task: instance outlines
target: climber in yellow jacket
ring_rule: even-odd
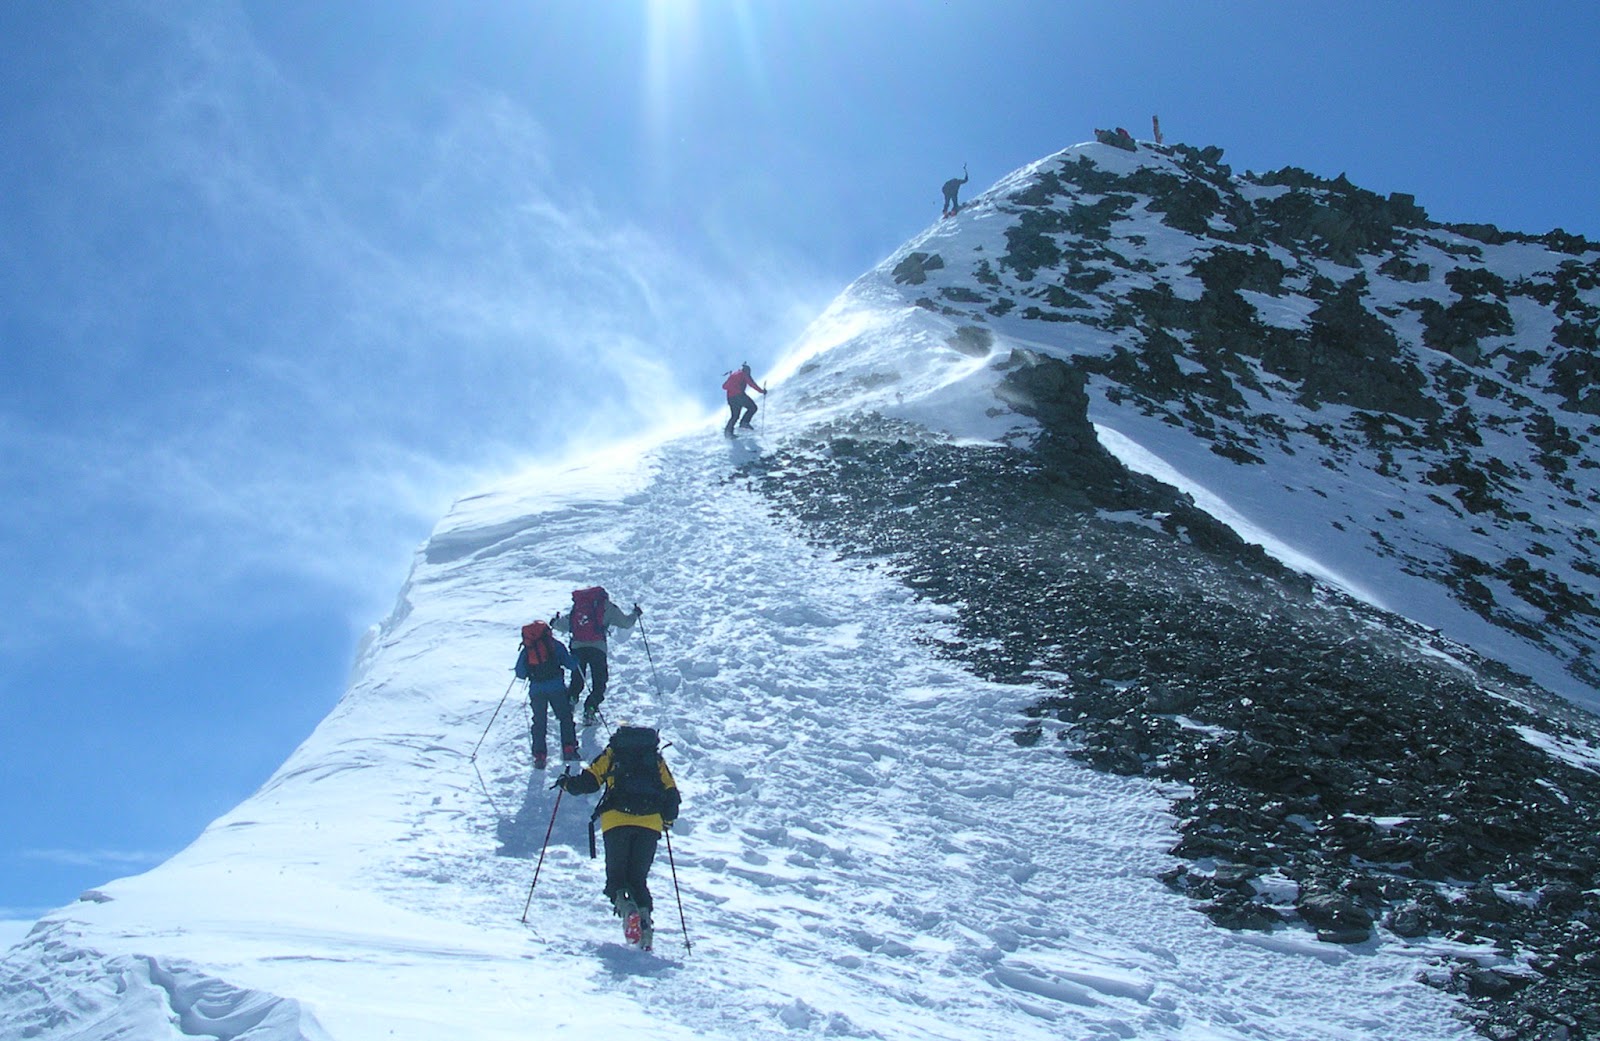
[[[607,747],[583,771],[560,778],[556,785],[571,794],[580,795],[605,790],[593,814],[600,822],[605,850],[606,880],[603,892],[623,921],[627,938],[648,950],[653,942],[653,901],[648,885],[648,876],[662,832],[676,821],[681,799],[676,783],[659,750],[659,734],[652,728],[625,725],[616,728]]]

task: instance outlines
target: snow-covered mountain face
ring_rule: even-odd
[[[880,560],[913,589],[956,612],[960,636],[939,651],[995,681],[1051,687],[1015,740],[1055,745],[1105,769],[1193,785],[1176,804],[1184,863],[1164,876],[1223,926],[1271,929],[1288,915],[1338,942],[1389,932],[1487,937],[1540,969],[1508,981],[1461,963],[1447,986],[1473,996],[1487,1030],[1542,1037],[1530,1021],[1595,1032],[1599,851],[1595,719],[1546,692],[1592,708],[1595,577],[1587,512],[1596,495],[1592,390],[1600,249],[1557,232],[1536,240],[1487,229],[1434,226],[1408,197],[1383,198],[1294,170],[1237,179],[1207,150],[1073,148],[1010,176],[892,257],[841,297],[796,356],[774,413],[811,427],[750,468],[821,544]]]
[[[813,415],[857,413],[865,406],[960,436],[996,437],[1018,428],[1018,413],[984,414],[1020,351],[1062,360],[1088,379],[1089,415],[1113,450],[1160,463],[1158,474],[1195,493],[1199,504],[1226,503],[1229,523],[1299,568],[1459,640],[1590,709],[1600,707],[1600,568],[1596,568],[1600,409],[1600,246],[1556,231],[1534,239],[1486,227],[1434,225],[1410,197],[1378,195],[1292,169],[1262,176],[1232,174],[1216,149],[1075,147],[1014,173],[907,246],[841,298],[795,359],[784,402]]]
[[[49,917],[0,962],[0,1040],[84,1038],[371,1039],[507,1038],[629,1029],[660,1038],[1421,1039],[1594,1035],[1600,750],[1592,719],[1517,675],[1592,704],[1579,649],[1593,616],[1570,608],[1557,628],[1516,606],[1540,590],[1593,603],[1574,516],[1593,491],[1577,358],[1592,353],[1595,254],[1579,243],[1487,242],[1428,225],[1415,207],[1334,183],[1233,179],[1209,152],[1073,148],[1007,178],[850,287],[774,375],[755,436],[692,435],[530,473],[458,503],[421,550],[395,611],[364,646],[347,695],[270,782],[160,869],[103,886]],[[686,803],[654,873],[658,957],[623,948],[588,854],[588,800],[558,799],[531,765],[526,706],[510,672],[519,626],[594,582],[646,608],[642,629],[613,637],[608,718],[660,725]],[[1482,317],[1497,300],[1457,269],[1497,271],[1513,334]],[[1523,430],[1543,408],[1562,438]],[[583,734],[586,757],[603,747],[605,727]]]

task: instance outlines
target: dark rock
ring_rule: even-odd
[[[1537,891],[1541,907],[1550,914],[1560,915],[1575,911],[1583,906],[1584,894],[1577,886],[1564,880],[1558,880],[1541,885]]]
[[[954,349],[963,354],[974,357],[985,357],[993,347],[994,337],[990,331],[980,326],[961,326],[946,342]]]
[[[1468,994],[1474,997],[1503,998],[1509,996],[1517,987],[1518,982],[1507,976],[1489,969],[1473,967],[1462,970],[1460,974]]]
[[[1495,245],[1510,241],[1512,238],[1492,224],[1480,223],[1462,223],[1445,225],[1447,229],[1467,237],[1486,244]]]
[[[1392,910],[1385,916],[1384,925],[1398,936],[1409,939],[1424,936],[1429,932],[1429,920],[1422,908],[1414,902],[1409,902]]]
[[[1370,913],[1353,900],[1342,894],[1322,893],[1303,897],[1295,903],[1301,917],[1316,928],[1319,940],[1342,944],[1361,943],[1370,937],[1373,919]]]
[[[1419,283],[1429,281],[1432,276],[1430,266],[1426,263],[1415,263],[1396,256],[1384,261],[1379,267],[1379,272],[1397,280],[1410,283]]]
[[[1262,931],[1269,930],[1280,923],[1280,919],[1268,909],[1258,904],[1231,897],[1201,904],[1198,909],[1218,925],[1228,929]]]
[[[897,282],[903,284],[920,285],[926,281],[928,272],[945,268],[944,260],[937,254],[930,254],[923,252],[912,252],[902,259],[893,270],[892,274]]]

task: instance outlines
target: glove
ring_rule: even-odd
[[[552,787],[560,789],[564,792],[568,791],[568,785],[571,778],[570,775],[564,774],[557,778]]]
[[[670,820],[665,819],[662,821],[663,829],[670,829],[675,825],[676,821],[675,818]]]
[[[642,617],[643,613],[642,609],[638,603],[636,602],[633,608],[633,613],[635,618],[639,618]]]

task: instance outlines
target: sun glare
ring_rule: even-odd
[[[695,66],[700,0],[647,0],[647,44],[644,106],[651,135],[659,142],[669,134],[673,98],[682,89],[685,76]]]
[[[645,50],[642,107],[651,141],[661,147],[687,129],[679,124],[696,104],[696,92],[707,83],[720,82],[719,89],[736,89],[764,97],[766,89],[756,14],[748,0],[646,0]],[[735,76],[732,82],[717,79],[719,74]]]

